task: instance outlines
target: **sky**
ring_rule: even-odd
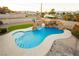
[[[43,6],[43,11],[49,11],[53,8],[57,11],[79,11],[79,7],[78,7],[79,5],[79,1],[75,0],[0,0],[0,6],[5,6],[9,7],[9,9],[16,11],[40,11],[40,5],[42,2]]]

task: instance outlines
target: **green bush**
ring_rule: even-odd
[[[79,32],[73,31],[72,30],[72,34],[79,39]]]
[[[0,28],[0,35],[7,33],[7,29],[5,28]]]
[[[0,21],[0,25],[3,25],[3,23],[4,22]]]
[[[0,27],[0,31],[1,33],[1,29]]]

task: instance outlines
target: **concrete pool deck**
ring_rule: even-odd
[[[6,55],[11,56],[9,55],[14,56],[39,56],[46,55],[50,49],[53,43],[56,39],[62,39],[69,38],[71,36],[71,32],[68,30],[64,30],[64,33],[61,34],[51,35],[47,37],[46,38],[40,45],[34,48],[28,49],[26,49],[20,48],[16,45],[15,40],[12,35],[14,32],[21,31],[25,31],[32,30],[32,27],[29,27],[31,28],[17,30],[11,32],[2,36],[0,36],[0,48],[1,46],[0,51],[0,55],[4,55],[2,56]]]

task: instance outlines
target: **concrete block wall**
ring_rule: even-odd
[[[0,14],[0,19],[7,18],[22,18],[26,16],[26,14]]]

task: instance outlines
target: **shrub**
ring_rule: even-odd
[[[2,23],[4,22],[0,21],[0,25],[4,24]]]
[[[72,34],[79,39],[79,32],[73,31],[72,30]]]
[[[5,28],[0,28],[0,35],[7,33],[7,29]]]

